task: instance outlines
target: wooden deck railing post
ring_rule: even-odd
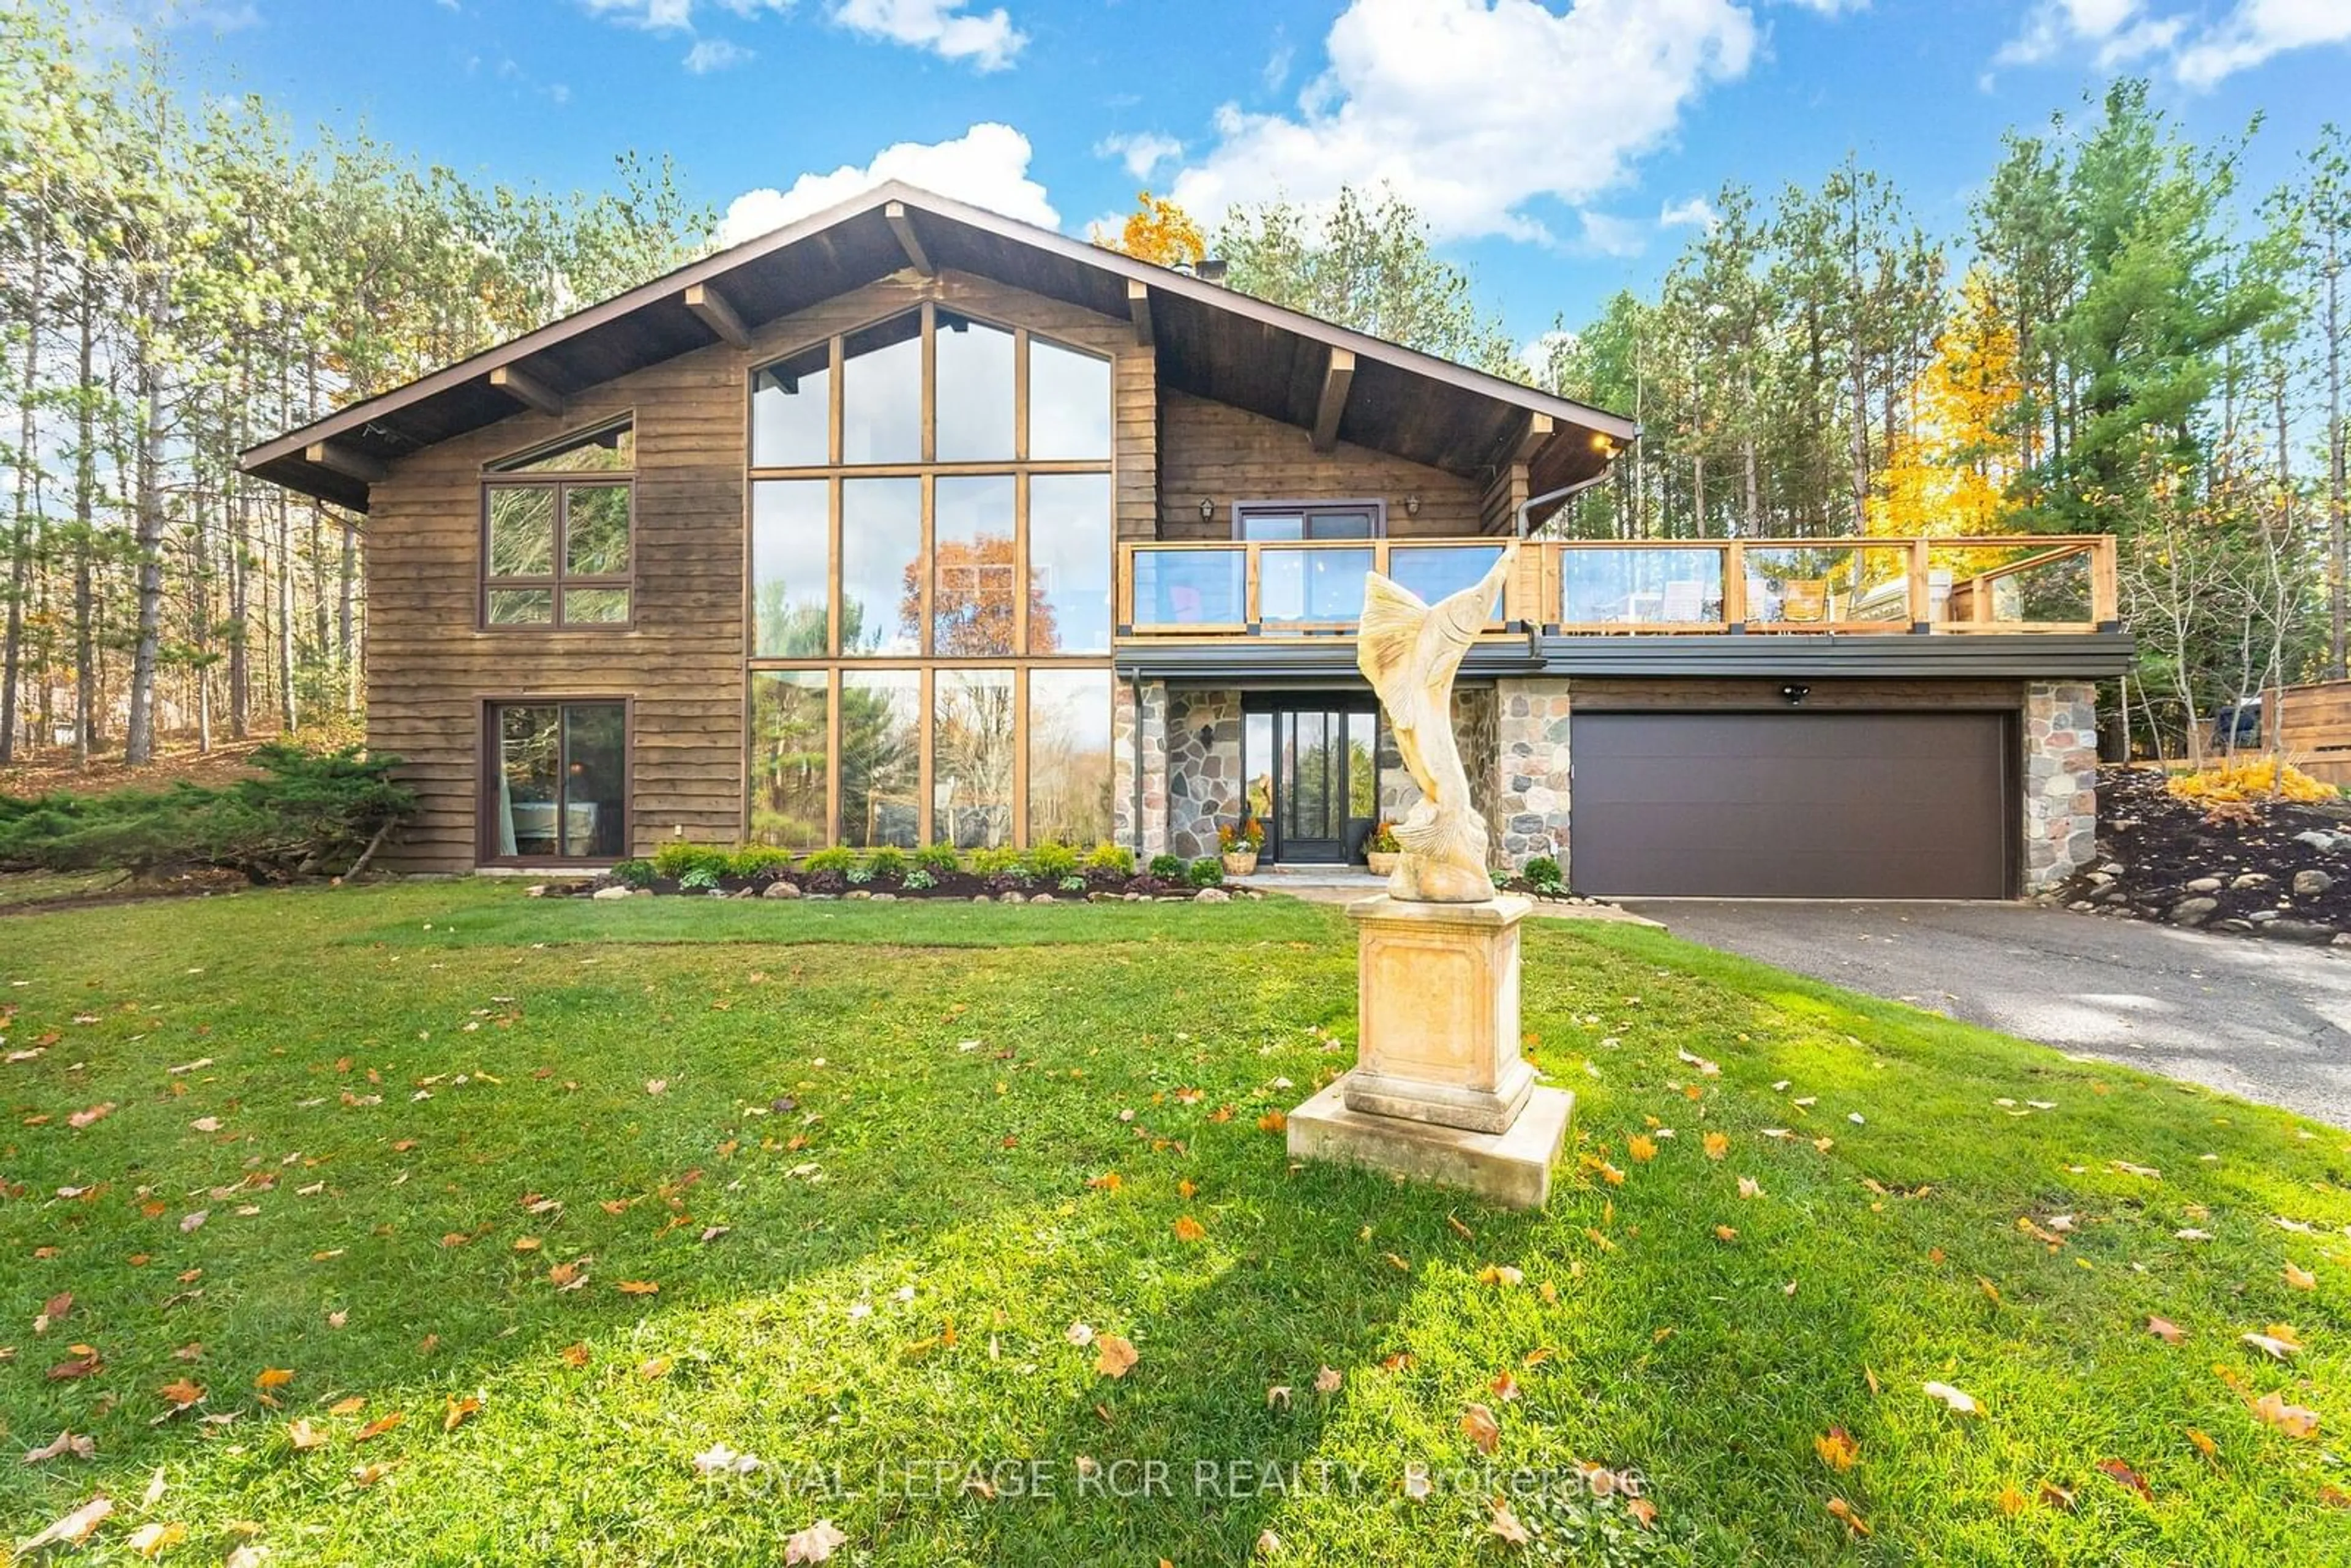
[[[1910,541],[1910,558],[1908,567],[1908,594],[1909,616],[1914,632],[1928,628],[1932,619],[1930,551],[1928,540],[1922,537]]]
[[[2093,545],[2091,560],[2092,619],[2094,625],[2104,626],[2117,624],[2120,621],[2116,539],[2111,536],[2103,536]]]
[[[1743,631],[1748,618],[1747,588],[1744,557],[1745,548],[1743,541],[1734,538],[1727,542],[1722,555],[1722,613],[1726,631]]]

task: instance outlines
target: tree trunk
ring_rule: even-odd
[[[94,347],[96,331],[96,303],[89,267],[81,268],[78,324],[77,442],[76,455],[74,621],[76,684],[75,703],[75,762],[78,769],[86,769],[89,764],[94,708],[93,687],[96,680],[91,549],[96,490]]]
[[[2340,288],[2345,259],[2340,253],[2339,225],[2329,228],[2325,272],[2325,329],[2328,394],[2329,611],[2330,617],[2326,677],[2336,681],[2346,677],[2346,622],[2351,590],[2346,588],[2346,570],[2351,568],[2351,497],[2346,497],[2346,445],[2342,382],[2342,332]]]
[[[166,514],[162,493],[162,391],[157,345],[151,338],[139,345],[140,424],[135,520],[136,625],[124,760],[127,766],[142,766],[152,760],[155,740],[155,685],[160,653],[163,586],[162,550]],[[155,301],[147,331],[160,326],[161,302]]]
[[[298,707],[295,686],[295,640],[296,629],[295,584],[291,549],[291,517],[287,493],[281,486],[277,496],[277,605],[279,699],[281,731],[290,736],[298,729]]]
[[[347,520],[342,526],[338,625],[338,652],[345,685],[346,712],[356,714],[360,708],[360,695],[355,622],[356,592],[359,570],[357,531]]]
[[[9,534],[9,568],[4,653],[0,653],[0,766],[15,760],[23,668],[24,610],[32,560],[31,478],[37,461],[37,395],[41,317],[44,298],[47,233],[41,208],[37,207],[29,235],[30,272],[26,305],[26,340],[20,399],[20,430],[12,523]]]

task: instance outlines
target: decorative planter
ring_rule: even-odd
[[[1238,877],[1255,874],[1259,855],[1255,850],[1224,852],[1220,857],[1226,875]]]
[[[1393,873],[1400,857],[1400,852],[1366,852],[1367,867],[1373,874],[1384,877]]]

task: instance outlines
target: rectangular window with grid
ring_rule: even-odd
[[[490,465],[484,480],[482,624],[497,628],[623,628],[632,621],[634,457],[632,424],[622,420]]]

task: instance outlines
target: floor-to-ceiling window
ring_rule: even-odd
[[[928,303],[795,352],[756,371],[751,380],[748,831],[755,840],[792,848],[947,842],[965,848],[1056,841],[1088,844],[1111,834],[1112,365],[1107,358]]]

